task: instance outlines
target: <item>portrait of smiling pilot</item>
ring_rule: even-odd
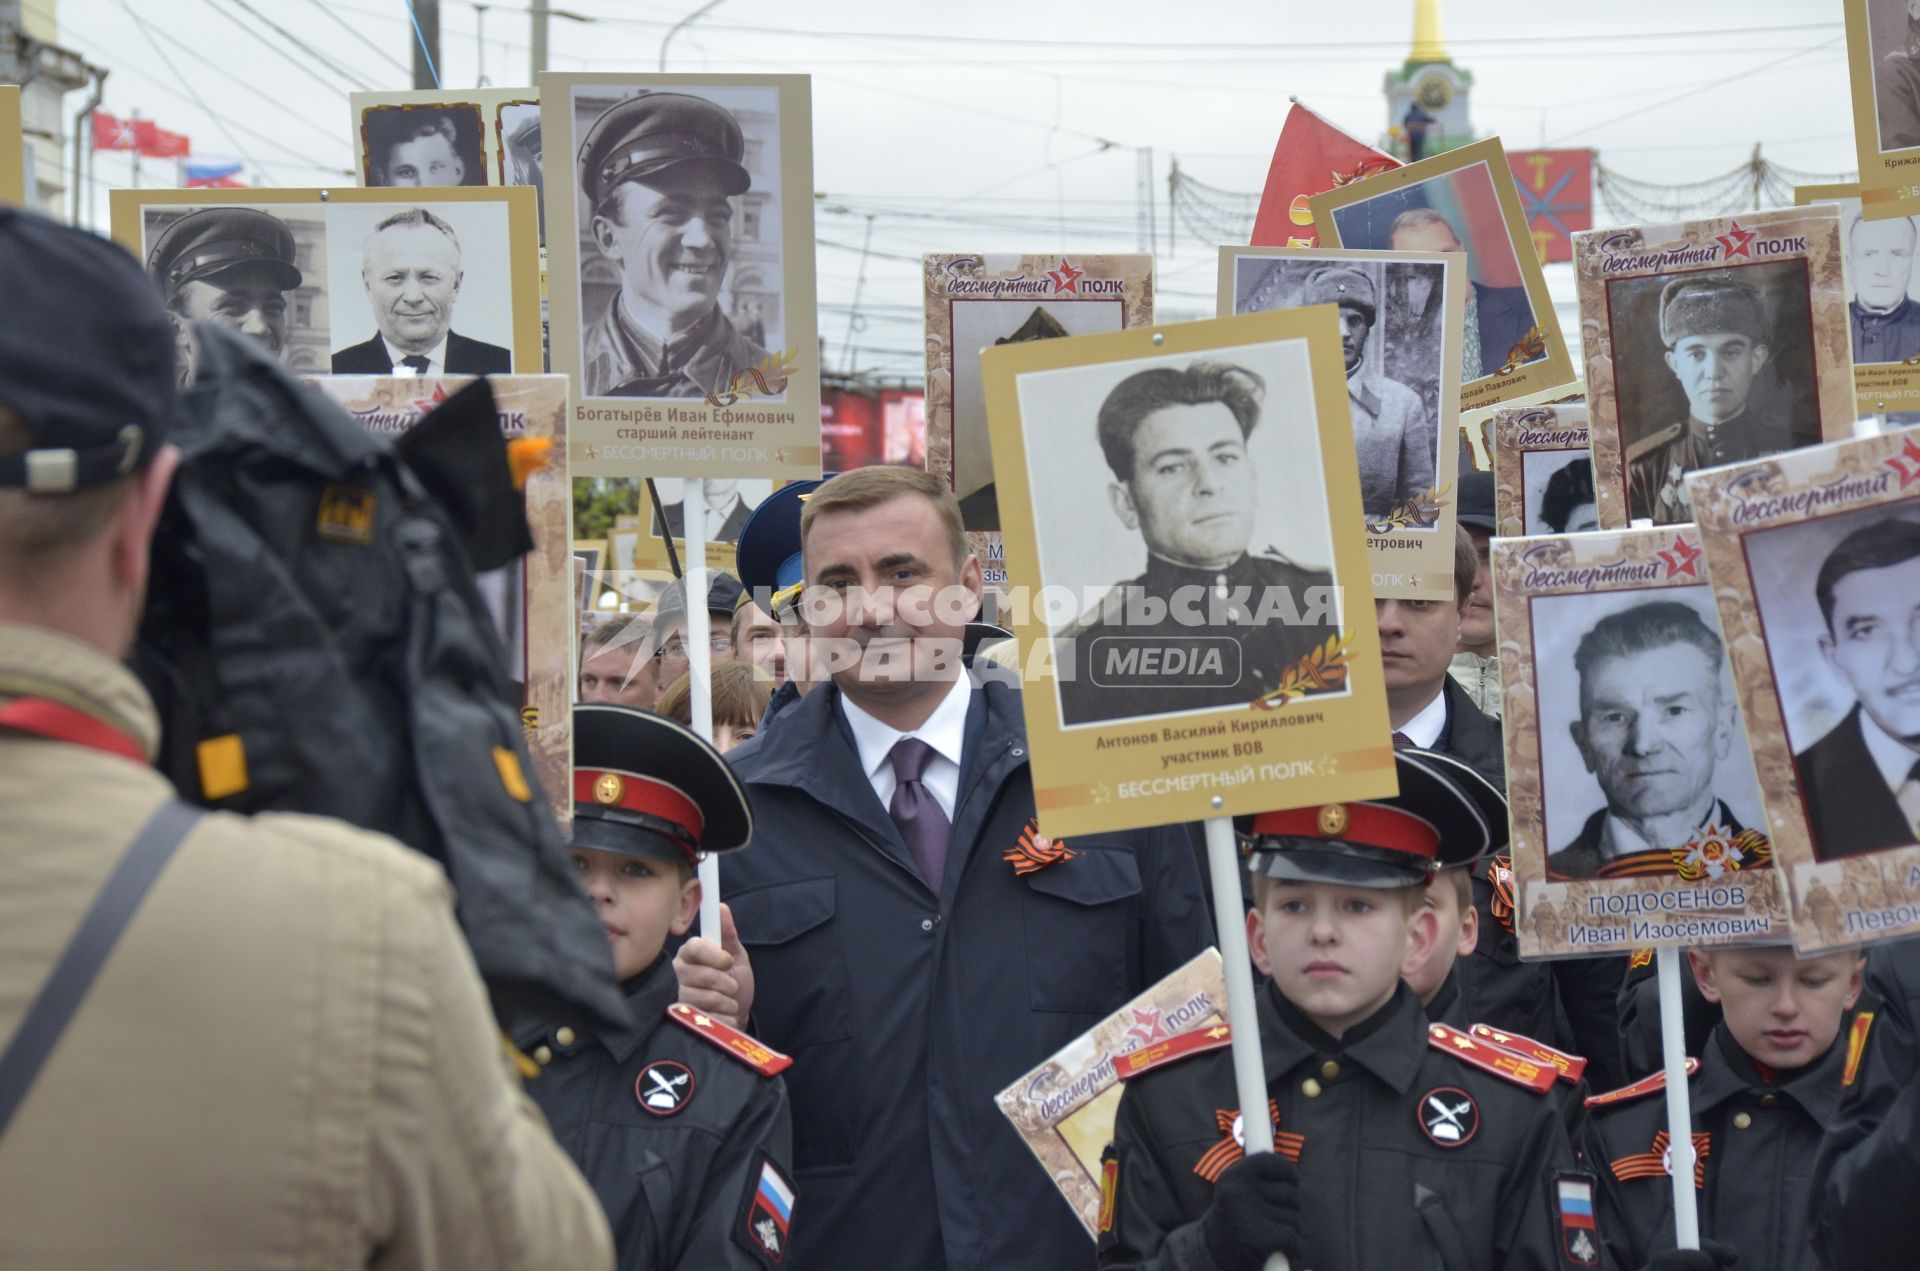
[[[335,374],[409,375],[504,374],[511,370],[510,350],[453,332],[454,309],[464,278],[460,240],[451,224],[425,208],[415,207],[395,212],[379,221],[364,241],[361,277],[378,331],[370,340],[333,352],[330,367]]]

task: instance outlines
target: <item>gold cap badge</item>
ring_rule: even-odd
[[[1322,806],[1318,812],[1317,823],[1320,833],[1327,837],[1337,836],[1345,832],[1349,824],[1349,815],[1346,805],[1337,803]]]
[[[604,773],[596,780],[593,791],[596,802],[605,805],[619,804],[624,794],[624,781],[618,774]]]

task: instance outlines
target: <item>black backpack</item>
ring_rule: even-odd
[[[602,930],[578,885],[556,819],[537,785],[501,641],[474,579],[477,570],[504,566],[530,548],[524,499],[514,484],[489,385],[477,379],[395,440],[365,431],[344,409],[288,372],[249,339],[201,324],[194,382],[183,391],[170,436],[184,457],[155,537],[150,596],[132,663],[158,704],[164,729],[159,765],[186,801],[218,810],[300,812],[327,816],[390,835],[442,863],[456,888],[458,917],[501,1021],[557,1014],[612,1024],[628,1018]]]

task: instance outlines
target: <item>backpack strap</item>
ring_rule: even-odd
[[[0,1057],[0,1138],[65,1030],[124,929],[183,838],[201,818],[200,809],[170,799],[161,805],[132,841],[102,887]]]

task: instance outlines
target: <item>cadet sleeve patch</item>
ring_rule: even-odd
[[[1181,1034],[1167,1041],[1142,1048],[1116,1058],[1114,1064],[1116,1077],[1123,1082],[1178,1061],[1230,1045],[1230,1028],[1224,1024],[1216,1024]]]
[[[1873,1011],[1864,1011],[1856,1014],[1849,1027],[1846,1055],[1842,1081],[1843,1088],[1851,1087],[1858,1077],[1869,1034],[1875,1015]]]
[[[1632,951],[1629,960],[1629,970],[1637,970],[1652,964],[1655,951],[1651,948],[1637,948]]]
[[[1577,1084],[1584,1072],[1588,1062],[1585,1058],[1560,1051],[1523,1035],[1503,1031],[1484,1024],[1474,1024],[1469,1031],[1474,1038],[1490,1043],[1538,1063],[1550,1065],[1555,1068],[1560,1079],[1570,1084]]]
[[[670,1019],[766,1077],[776,1076],[791,1066],[793,1061],[790,1057],[773,1050],[757,1040],[685,1004],[676,1002],[666,1009]]]
[[[1593,1175],[1582,1172],[1561,1172],[1553,1175],[1550,1181],[1557,1231],[1561,1267],[1568,1271],[1587,1271],[1600,1265],[1599,1240],[1595,1215]]]
[[[635,1093],[641,1108],[657,1116],[666,1117],[677,1114],[690,1102],[697,1084],[692,1070],[685,1064],[670,1059],[650,1062],[640,1072],[636,1080]]]
[[[756,1155],[753,1168],[748,1175],[748,1189],[733,1231],[735,1241],[764,1267],[775,1268],[785,1265],[789,1247],[789,1234],[795,1189],[767,1152],[761,1150]]]
[[[1105,1237],[1113,1230],[1120,1163],[1120,1151],[1116,1145],[1110,1144],[1102,1154],[1100,1184],[1100,1204],[1096,1227],[1096,1237]]]
[[[1623,1105],[1647,1096],[1664,1091],[1666,1078],[1664,1068],[1627,1086],[1590,1096],[1584,1101],[1587,1108],[1599,1108]],[[1697,1058],[1689,1057],[1686,1061],[1686,1073],[1690,1077],[1699,1071],[1699,1062]]]
[[[1469,1034],[1440,1023],[1429,1024],[1429,1046],[1462,1062],[1539,1093],[1545,1093],[1559,1078],[1558,1070],[1550,1065],[1543,1064],[1495,1045],[1478,1040]]]
[[[1465,1145],[1476,1135],[1479,1123],[1477,1104],[1467,1092],[1457,1087],[1440,1087],[1429,1091],[1422,1096],[1415,1113],[1421,1128],[1430,1141],[1443,1148],[1457,1148]]]

